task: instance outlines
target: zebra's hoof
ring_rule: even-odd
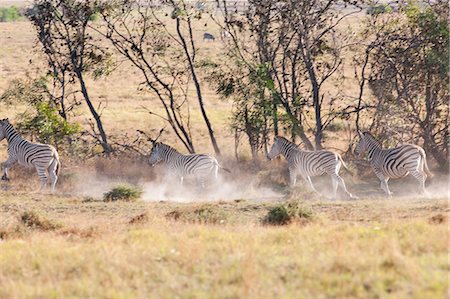
[[[10,179],[5,175],[4,174],[1,178],[1,180],[5,181],[9,181]]]

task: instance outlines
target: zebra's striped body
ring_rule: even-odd
[[[344,162],[339,154],[329,151],[324,150],[316,151],[307,151],[299,149],[295,144],[282,137],[277,136],[274,140],[274,143],[268,155],[268,159],[270,160],[279,155],[283,155],[287,161],[290,177],[290,185],[294,187],[298,174],[309,184],[313,191],[318,192],[313,185],[310,176],[317,176],[326,173],[331,176],[334,194],[334,199],[336,196],[337,187],[340,186],[350,198],[354,198],[348,191],[343,180],[339,175],[339,171],[342,164],[345,168]]]
[[[54,191],[58,176],[60,165],[58,153],[54,147],[50,145],[30,142],[22,138],[20,135],[9,122],[8,119],[0,120],[0,141],[6,138],[8,145],[8,159],[3,165],[3,173],[2,180],[9,180],[8,169],[17,162],[22,165],[35,168],[41,181],[41,190],[47,183],[47,171],[50,178],[52,191]]]
[[[388,197],[392,195],[387,184],[390,178],[400,178],[411,174],[418,180],[421,185],[421,191],[425,194],[425,182],[428,175],[432,175],[428,168],[425,151],[421,147],[411,144],[407,144],[393,148],[387,149],[382,149],[381,145],[370,133],[366,132],[362,133],[358,132],[360,136],[360,140],[355,149],[355,153],[361,155],[367,152],[368,154],[368,159],[375,174],[381,182],[381,187],[385,192]]]
[[[191,154],[185,155],[180,153],[176,150],[168,145],[159,142],[154,145],[149,158],[149,164],[153,166],[161,161],[165,163],[169,174],[179,177],[182,184],[184,179],[184,178],[190,176],[194,177],[200,181],[204,188],[204,181],[212,176],[217,180],[218,176],[218,169],[221,168],[227,171],[230,171],[220,166],[217,160],[212,156],[204,154]]]

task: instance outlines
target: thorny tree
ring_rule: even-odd
[[[49,65],[57,69],[51,70],[59,76],[60,80],[65,80],[65,75],[67,74],[79,82],[82,94],[91,114],[95,120],[96,128],[92,124],[93,135],[101,145],[105,153],[109,154],[112,150],[103,127],[101,116],[89,95],[85,80],[85,74],[91,71],[101,72],[109,59],[109,55],[95,44],[92,37],[87,30],[92,17],[96,12],[97,9],[94,4],[88,1],[58,0],[36,0],[32,8],[29,12],[28,17],[31,21],[37,32],[39,41],[48,59]]]
[[[253,72],[263,65],[267,70],[267,79],[265,88],[270,91],[272,104],[271,115],[274,133],[278,134],[280,121],[284,123],[294,136],[299,136],[307,148],[321,149],[323,138],[323,132],[338,114],[339,106],[344,94],[340,88],[343,78],[342,70],[344,53],[351,44],[349,34],[345,35],[338,29],[343,20],[361,10],[348,1],[331,0],[327,1],[315,0],[302,1],[298,0],[282,1],[269,0],[259,1],[249,1],[248,10],[243,13],[232,9],[227,0],[217,1],[225,16],[224,29],[230,33],[231,37],[228,43],[230,55]],[[314,132],[314,143],[306,132],[310,127]],[[333,84],[338,88],[328,89],[323,87],[328,84]],[[308,124],[312,117],[314,125]],[[352,9],[343,9],[348,5]]]
[[[357,113],[357,127],[362,126],[359,122],[361,112],[365,110],[366,119],[372,120],[365,125],[381,138],[390,140],[393,145],[399,140],[423,145],[425,149],[438,163],[444,169],[448,167],[448,130],[449,110],[448,101],[449,97],[448,82],[449,31],[447,23],[448,9],[447,3],[443,1],[437,1],[420,8],[416,5],[410,4],[400,7],[398,13],[393,13],[369,16],[362,34],[371,42],[366,43],[359,62],[362,66],[360,78],[360,94],[357,106],[347,110]],[[362,91],[367,84],[375,98],[374,100]]]
[[[201,113],[209,134],[210,139],[216,155],[220,155],[220,150],[218,146],[212,126],[207,114],[202,91],[199,81],[196,62],[197,50],[194,42],[193,29],[194,20],[201,18],[202,12],[189,5],[184,1],[150,1],[119,0],[112,2],[105,2],[101,13],[105,23],[105,28],[98,30],[113,44],[117,51],[141,71],[144,79],[142,86],[146,87],[157,96],[164,109],[165,116],[161,116],[169,123],[178,138],[191,153],[195,152],[190,129],[189,104],[188,94],[189,88],[193,82]],[[167,21],[168,10],[173,23]]]

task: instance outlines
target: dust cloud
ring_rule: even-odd
[[[70,193],[84,197],[101,198],[107,192],[117,185],[135,185],[141,188],[143,192],[142,199],[149,202],[165,201],[182,202],[229,201],[240,199],[267,201],[283,198],[283,194],[275,191],[268,187],[262,187],[257,179],[244,178],[232,179],[220,177],[216,180],[209,180],[203,189],[197,180],[186,178],[183,184],[177,179],[170,179],[163,175],[156,180],[146,180],[142,178],[136,178],[131,181],[126,179],[114,178],[107,176],[94,173],[85,172],[81,172],[77,174],[75,183],[70,188]]]
[[[185,184],[181,185],[179,181],[169,183],[168,181],[154,182],[149,182],[144,184],[144,193],[142,198],[146,201],[159,201],[164,200],[178,202],[215,201],[221,200],[226,201],[242,199],[266,201],[283,198],[283,194],[277,192],[267,187],[258,186],[259,184],[250,180],[243,180],[238,182],[234,181],[229,181],[223,178],[219,178],[218,180],[207,185],[203,188],[194,182],[189,182]]]

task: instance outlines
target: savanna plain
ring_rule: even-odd
[[[287,177],[285,161],[272,161],[254,176],[250,163],[244,167],[231,163],[233,174],[223,174],[220,182],[210,190],[190,192],[156,178],[158,172],[141,161],[114,161],[99,159],[80,166],[65,160],[56,194],[36,193],[34,184],[38,182],[34,173],[16,166],[11,171],[12,181],[0,183],[0,298],[143,298],[449,298],[449,266],[448,177],[439,173],[428,184],[429,196],[415,196],[417,187],[413,179],[393,181],[392,189],[397,196],[385,199],[375,176],[359,178],[344,170],[343,175],[349,188],[359,199],[328,200],[330,183],[326,177],[313,180],[325,195],[320,196],[306,192],[302,183],[291,191],[286,187]],[[112,131],[133,131],[137,124],[145,128],[161,126],[142,108],[157,103],[147,95],[137,93],[138,75],[129,66],[123,65],[123,73],[115,72],[107,79],[89,82],[94,98],[103,99],[107,104],[104,114],[105,125]],[[41,63],[30,65],[29,61],[42,59],[33,50],[35,43],[33,30],[27,20],[10,23],[0,23],[0,92],[6,88],[9,81],[37,71]],[[206,89],[207,101],[216,130],[221,132],[223,149],[233,149],[232,133],[227,129],[230,105]],[[102,194],[116,184],[127,181],[143,187],[142,200],[106,202]],[[195,124],[201,122],[200,116],[193,113],[194,130],[198,130],[200,148],[206,148],[206,131]],[[14,108],[0,104],[0,117],[12,117],[25,109],[20,105]],[[6,145],[4,141],[0,147],[0,159],[6,160]],[[204,45],[206,51],[217,51],[213,42]],[[203,28],[196,32],[200,41]]]

